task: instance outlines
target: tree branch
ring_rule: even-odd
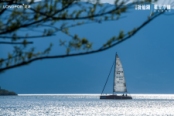
[[[96,53],[108,50],[109,49],[127,40],[133,36],[145,26],[155,19],[156,18],[160,16],[160,15],[164,13],[165,12],[160,12],[162,13],[158,13],[150,18],[150,19],[147,20],[136,29],[132,34],[128,34],[122,39],[111,45],[107,47],[103,47],[103,45],[101,48],[87,52],[76,53],[70,54],[61,55],[49,56],[37,57],[27,61],[24,61],[20,63],[6,67],[2,68],[0,68],[0,72],[10,69],[26,65],[31,63],[35,61],[46,59],[62,58],[75,56],[79,56],[84,55]]]
[[[21,25],[19,27],[9,30],[5,30],[4,32],[0,32],[0,34],[5,34],[10,33],[18,29],[28,27],[35,24],[38,24],[44,21],[49,19],[51,17],[49,16],[46,17],[37,21],[34,21],[30,23]],[[70,7],[69,6],[74,2],[70,2],[69,4],[60,10],[59,10],[50,16],[54,16],[56,13],[61,12],[66,9]],[[72,0],[72,1],[73,1],[74,0]]]
[[[23,42],[6,42],[0,41],[0,44],[10,44],[8,45],[15,44],[23,44],[25,43]],[[26,42],[25,44],[33,44],[33,42]]]
[[[52,28],[56,28],[54,29],[58,31],[54,31],[56,32],[61,31],[66,28],[71,28],[76,27],[82,25],[96,23],[102,23],[104,21],[105,22],[119,20],[117,19],[112,20],[114,19],[109,19],[107,20],[103,20],[97,21],[99,20],[93,20],[96,22],[91,22],[89,21],[78,24],[80,23],[78,23],[67,26],[61,29],[60,29],[56,27],[54,27],[50,25],[40,25],[44,27],[44,26]],[[41,34],[43,35],[28,36],[27,37],[25,36],[17,36],[18,39],[32,39],[39,38],[37,39],[42,38],[45,37],[43,38],[49,37],[54,35],[45,35]],[[14,37],[10,36],[0,36],[0,40],[2,38],[10,39]],[[126,18],[126,16],[123,16],[118,19],[125,18]]]
[[[35,36],[27,36],[29,37],[23,36],[18,36],[16,37],[20,39],[24,39],[37,38],[41,38],[45,37],[43,38],[48,37],[53,35],[37,35]],[[10,39],[14,37],[10,36],[0,36],[0,38],[5,38]]]

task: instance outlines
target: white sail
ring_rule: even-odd
[[[114,82],[114,92],[127,92],[125,79],[122,65],[120,60],[117,54],[116,56],[116,62],[115,69],[115,73],[114,77],[115,75]]]

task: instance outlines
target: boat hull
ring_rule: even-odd
[[[132,99],[132,97],[130,96],[125,96],[111,95],[103,95],[99,97],[101,98],[99,99],[120,99],[118,100],[127,99]]]

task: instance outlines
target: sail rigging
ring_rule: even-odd
[[[122,64],[118,55],[116,53],[116,60],[115,71],[114,75],[115,73],[114,78],[114,92],[127,92],[125,79],[124,74],[124,73],[123,69]]]

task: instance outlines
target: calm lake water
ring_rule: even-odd
[[[99,94],[65,94],[43,95],[27,95],[21,94],[21,95],[14,97],[16,96],[0,96],[0,116],[83,116],[81,115],[88,116],[174,116],[174,94],[132,94],[133,100],[100,100],[99,98]]]

